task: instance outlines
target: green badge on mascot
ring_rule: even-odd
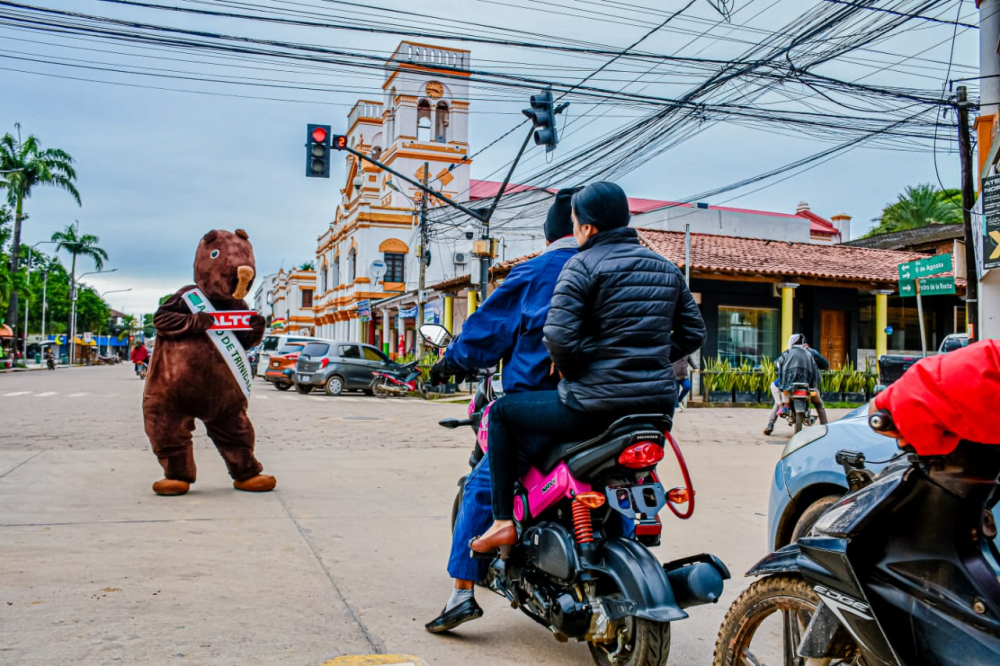
[[[238,229],[234,232],[211,230],[200,240],[194,264],[195,285],[184,287],[162,305],[153,318],[157,334],[143,400],[145,430],[166,477],[152,484],[154,492],[161,495],[183,495],[197,479],[192,443],[195,419],[200,419],[225,462],[236,489],[254,492],[268,492],[276,486],[275,477],[261,474],[263,467],[254,455],[255,433],[247,413],[251,376],[245,350],[260,343],[267,322],[257,313],[248,314],[245,299],[255,276],[255,258],[246,231]],[[221,320],[241,320],[242,331],[218,324],[217,315]]]

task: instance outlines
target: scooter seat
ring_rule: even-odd
[[[654,430],[662,433],[670,430],[672,426],[672,419],[666,415],[646,414],[624,416],[616,420],[606,429],[598,435],[592,438],[572,440],[555,444],[534,461],[536,467],[543,473],[548,473],[557,466],[560,462],[587,450],[597,447],[604,443],[631,432],[642,430]]]

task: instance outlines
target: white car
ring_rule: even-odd
[[[263,377],[269,366],[270,357],[280,349],[286,347],[288,342],[301,342],[306,343],[320,341],[330,342],[331,341],[316,337],[296,335],[292,334],[270,334],[265,336],[260,346],[259,356],[257,360],[257,376]]]

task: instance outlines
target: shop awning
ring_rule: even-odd
[[[13,333],[12,329],[8,326],[4,324],[0,324],[0,338],[5,337],[13,337]]]

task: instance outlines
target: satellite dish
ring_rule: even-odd
[[[370,273],[376,284],[386,274],[386,265],[384,260],[373,260],[370,266]]]

